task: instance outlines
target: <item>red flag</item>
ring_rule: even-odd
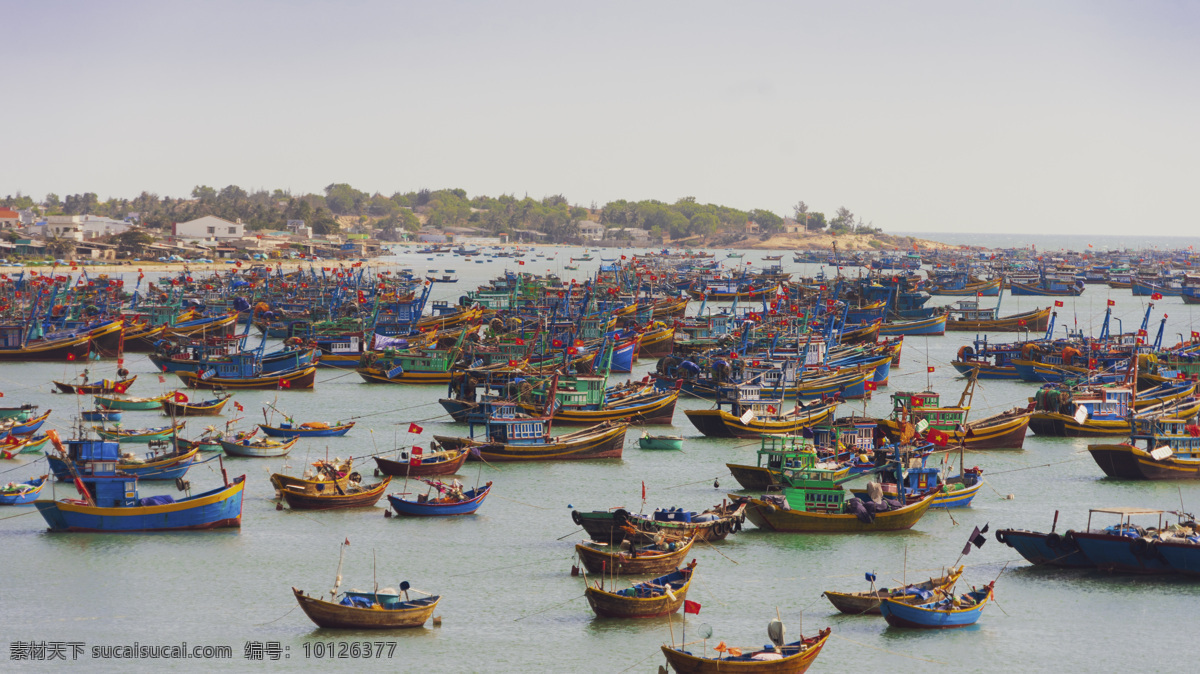
[[[641,484],[641,488],[642,500],[645,501],[646,497],[646,491],[644,481],[642,481]]]
[[[1152,300],[1161,300],[1164,296],[1160,293],[1154,293],[1150,296]]]
[[[187,395],[182,392],[177,391],[174,396],[173,400],[177,403],[187,403],[189,400]]]
[[[523,266],[525,263],[525,261],[524,260],[520,260],[519,259],[518,264]]]
[[[235,401],[234,404],[235,408],[240,412],[240,411],[244,411],[244,408],[239,402]]]
[[[864,389],[867,391],[877,391],[877,383],[874,381],[868,380],[864,382]]]
[[[410,423],[408,430],[409,433],[417,434],[421,434],[423,432],[423,428],[415,423]]]
[[[410,466],[420,466],[422,462],[421,456],[422,452],[422,448],[418,446],[413,446],[410,458]]]
[[[525,341],[521,338],[517,338],[514,343],[519,346],[523,346],[525,345]]]
[[[344,542],[344,545],[349,546],[350,544],[350,543],[347,537]]]
[[[166,380],[164,376],[160,375],[158,375],[159,384],[160,383],[165,383]]]
[[[127,390],[128,384],[123,383],[114,385],[114,392],[120,394],[124,394]]]
[[[1063,307],[1064,305],[1063,301],[1055,301],[1054,304],[1055,307]]]
[[[928,372],[931,373],[935,372],[935,367],[933,366],[928,366],[927,369]]]
[[[1115,306],[1115,301],[1111,299],[1107,300],[1107,306]]]
[[[698,615],[701,608],[701,604],[690,600],[685,600],[684,605],[684,609],[685,613]]]
[[[76,360],[76,356],[72,353],[68,353],[67,355],[67,359],[68,361],[72,361]]]
[[[291,384],[288,380],[284,378],[280,378],[278,384],[280,389],[290,388]]]

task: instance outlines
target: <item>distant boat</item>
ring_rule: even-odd
[[[893,598],[885,598],[881,600],[880,610],[887,623],[894,627],[933,629],[941,629],[965,627],[976,623],[981,616],[983,610],[993,597],[994,581],[981,590],[969,592],[958,596],[949,597],[925,604],[909,604]]]
[[[0,488],[0,505],[25,505],[35,501],[49,480],[50,474],[20,483],[9,483]]]
[[[299,439],[294,437],[284,442],[263,438],[253,441],[247,438],[231,441],[222,439],[218,442],[227,455],[254,458],[267,458],[284,456],[292,449]]]
[[[373,507],[383,495],[392,478],[386,475],[381,481],[373,485],[351,485],[344,489],[335,484],[324,488],[302,488],[295,485],[288,485],[280,492],[289,507],[295,510],[325,510]]]
[[[663,576],[635,584],[622,590],[605,589],[605,576],[601,573],[600,580],[592,581],[585,589],[585,595],[592,610],[600,617],[615,618],[650,618],[666,616],[678,611],[685,601],[696,563],[692,562]]]
[[[412,494],[388,494],[388,500],[393,509],[400,515],[413,516],[448,516],[472,514],[479,508],[491,490],[492,482],[488,482],[482,487],[465,490],[456,485],[451,485],[438,481],[421,479],[439,494],[431,498],[431,494],[415,495],[415,498],[401,498]]]
[[[767,674],[786,673],[800,674],[807,671],[820,653],[829,638],[831,630],[827,628],[821,631],[814,637],[805,638],[789,643],[784,643],[784,625],[776,619],[768,628],[768,633],[773,643],[760,650],[756,647],[744,649],[726,646],[722,640],[715,648],[713,656],[695,654],[684,649],[688,644],[677,646],[662,645],[661,650],[674,671],[698,674],[759,673]]]
[[[889,589],[883,588],[860,592],[845,593],[826,591],[823,594],[839,612],[851,615],[881,615],[880,604],[885,597],[908,603],[921,603],[935,596],[944,596],[961,576],[964,567],[960,566],[945,575],[922,582]]]
[[[73,384],[54,381],[55,386],[63,393],[84,394],[102,394],[123,393],[137,380],[137,374],[126,379],[120,380],[104,380],[95,383]]]
[[[427,622],[440,600],[440,596],[432,595],[416,599],[409,599],[410,584],[406,581],[401,582],[399,592],[391,588],[378,589],[377,585],[372,592],[348,591],[338,595],[338,589],[341,584],[342,557],[340,555],[334,588],[330,592],[330,601],[308,595],[298,588],[292,587],[293,594],[302,610],[318,627],[337,629],[392,629],[421,627]],[[339,596],[343,597],[339,602],[333,602]],[[344,557],[345,544],[340,550]],[[403,601],[400,596],[401,591],[404,596]]]

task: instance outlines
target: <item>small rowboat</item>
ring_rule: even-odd
[[[576,553],[589,572],[616,575],[662,574],[678,567],[689,551],[694,541],[690,539],[686,543],[668,542],[647,546],[631,546],[627,549],[602,550],[589,542],[576,544]]]
[[[133,397],[109,395],[96,395],[95,400],[96,405],[106,409],[136,411],[153,410],[161,409],[164,402],[172,394],[166,394],[161,396],[148,398],[142,397]]]
[[[245,438],[237,441],[219,440],[219,444],[226,453],[231,456],[258,458],[280,457],[286,455],[294,446],[299,439],[293,438],[285,442],[264,438],[253,440]]]
[[[787,673],[800,674],[808,670],[826,643],[832,630],[827,628],[814,637],[806,638],[774,648],[769,647],[761,650],[754,648],[743,649],[726,647],[722,641],[716,648],[717,656],[698,655],[674,646],[662,645],[661,649],[672,669],[678,673],[715,674],[760,673],[766,674]]]
[[[343,424],[330,425],[322,422],[306,422],[294,427],[291,423],[285,423],[279,426],[271,426],[267,424],[258,424],[266,435],[274,437],[341,437],[354,427],[355,421]]]
[[[823,593],[838,611],[852,615],[881,615],[880,604],[886,598],[910,604],[927,603],[930,597],[943,597],[947,595],[954,584],[960,577],[964,567],[960,566],[948,574],[938,578],[932,578],[923,582],[892,589],[882,588],[872,591],[845,593],[827,591]]]
[[[882,599],[880,609],[889,626],[898,627],[933,629],[943,629],[963,627],[975,624],[980,617],[984,608],[992,598],[994,589],[994,581],[980,590],[971,592],[955,597],[947,597],[931,603],[912,605],[888,598]]]
[[[37,417],[22,421],[18,419],[11,419],[0,422],[0,433],[6,433],[12,435],[28,435],[37,432],[48,418],[52,410],[47,410],[47,412]]]
[[[603,577],[586,588],[585,595],[592,610],[600,617],[619,618],[649,618],[665,616],[677,612],[685,600],[696,562],[651,580],[634,584],[630,588],[614,591],[604,589]]]
[[[185,399],[181,401],[177,400],[178,395],[169,396],[161,402],[164,416],[181,417],[208,416],[219,416],[223,408],[231,396],[227,395],[213,399],[197,402],[190,402]]]
[[[36,500],[51,476],[49,474],[21,483],[9,483],[0,489],[0,505],[20,505],[29,504]]]
[[[122,393],[128,389],[137,379],[137,375],[121,380],[111,380],[105,379],[98,383],[77,385],[63,382],[54,381],[55,386],[63,393],[80,394],[105,394]]]
[[[289,371],[254,377],[227,377],[213,376],[207,379],[194,372],[186,371],[176,371],[175,373],[187,387],[195,389],[236,389],[277,390],[281,389],[300,390],[313,390],[318,366],[313,365]]]
[[[422,455],[412,455],[402,450],[398,456],[399,460],[388,459],[381,457],[374,457],[379,473],[386,475],[406,477],[426,477],[456,474],[465,462],[469,452],[468,450],[444,450]]]
[[[40,452],[50,438],[48,434],[36,437],[31,437],[27,439],[21,439],[11,435],[6,438],[4,443],[0,445],[0,456],[4,459],[12,459],[19,454],[30,454]]]
[[[173,426],[158,427],[142,429],[124,429],[117,426],[112,427],[96,426],[91,427],[104,439],[116,441],[122,443],[147,443],[166,440],[183,429],[185,422],[181,422]]]
[[[401,602],[399,595],[386,590],[376,593],[347,592],[343,593],[341,602],[336,603],[305,595],[302,590],[292,587],[294,595],[305,614],[318,626],[324,628],[365,629],[389,629],[421,627],[427,622],[440,600],[440,596],[435,595]]]
[[[639,446],[641,449],[654,450],[682,450],[683,436],[663,435],[652,436],[644,432],[639,439]]]
[[[122,412],[118,410],[112,410],[98,407],[92,410],[88,410],[81,412],[81,416],[84,421],[95,422],[113,422],[120,421],[122,417]]]
[[[661,533],[678,538],[686,537],[708,542],[724,540],[728,535],[741,530],[746,518],[745,514],[746,504],[724,502],[700,513],[678,510],[656,511],[653,515],[629,514],[626,519],[633,531],[626,530],[626,537],[635,543],[647,543],[653,541],[657,534]]]
[[[312,489],[292,485],[282,490],[281,494],[290,508],[297,510],[323,510],[368,507],[373,507],[381,497],[391,480],[390,475],[375,485],[356,487],[352,486],[344,490],[335,485],[323,488],[319,487]]]
[[[490,491],[493,482],[487,482],[484,486],[466,490],[437,481],[422,480],[438,491],[440,496],[430,499],[427,494],[418,495],[416,499],[403,499],[404,494],[389,494],[388,500],[393,509],[400,515],[411,516],[448,516],[472,514],[479,508]]]

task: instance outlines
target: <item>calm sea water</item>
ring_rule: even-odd
[[[1184,249],[1190,246],[1200,246],[1200,237],[1190,236],[1143,236],[1136,233],[1125,235],[1029,234],[1011,233],[956,232],[903,232],[899,234],[959,245],[981,246],[987,248],[1028,248],[1032,245],[1043,251],[1086,251],[1090,243],[1094,250],[1139,250],[1154,249],[1161,250]]]
[[[0,641],[79,642],[89,649],[74,666],[100,670],[253,670],[277,666],[345,671],[379,667],[402,671],[489,672],[654,672],[664,661],[657,648],[673,634],[666,619],[631,622],[595,618],[582,597],[583,580],[569,575],[577,533],[569,509],[638,508],[644,481],[648,508],[678,506],[696,510],[718,503],[735,484],[724,464],[755,461],[755,443],[702,438],[681,412],[708,403],[681,400],[672,430],[686,437],[684,452],[641,451],[631,430],[623,460],[467,467],[464,482],[494,480],[493,494],[474,517],[425,520],[384,518],[384,508],[324,513],[277,511],[267,476],[285,465],[295,474],[317,457],[361,456],[398,444],[428,443],[431,434],[466,432],[447,418],[436,401],[444,388],[369,386],[352,373],[322,370],[316,391],[237,393],[251,424],[267,400],[303,421],[363,417],[347,438],[302,440],[287,460],[225,459],[230,475],[247,474],[243,526],[235,531],[138,535],[49,534],[33,509],[0,509],[0,543],[5,559],[0,579]],[[748,646],[766,643],[765,625],[780,611],[790,636],[832,626],[834,635],[810,671],[898,671],[991,672],[1061,670],[1064,665],[1084,671],[1189,671],[1190,656],[1169,642],[1156,649],[1139,628],[1165,627],[1170,635],[1193,623],[1200,586],[1196,582],[1034,569],[994,539],[965,558],[967,583],[980,586],[998,577],[996,601],[975,627],[941,633],[891,629],[879,618],[841,616],[820,595],[825,590],[866,590],[863,572],[874,571],[887,586],[936,574],[956,560],[973,526],[1047,528],[1060,510],[1059,529],[1084,527],[1089,507],[1200,508],[1200,485],[1107,481],[1085,452],[1086,440],[1029,438],[1022,451],[969,451],[966,462],[983,467],[988,482],[968,510],[931,512],[910,531],[869,535],[787,535],[747,529],[722,544],[697,546],[698,574],[688,598],[703,604],[700,615],[686,617],[688,639],[706,622],[717,640]],[[348,538],[342,588],[369,589],[374,571],[382,588],[408,580],[415,588],[441,594],[442,626],[382,635],[317,629],[294,604],[292,585],[317,594],[332,587],[340,543]],[[901,367],[892,371],[890,387],[865,405],[868,414],[885,415],[890,391],[933,388],[954,401],[963,386],[948,363],[972,334],[906,340]],[[50,393],[50,379],[72,378],[79,367],[59,364],[2,364],[0,382],[6,404],[30,402],[55,410],[53,427],[66,432],[80,400]],[[92,660],[91,646],[134,644],[232,646],[234,658],[226,661]],[[1135,329],[1145,306],[1127,293],[1094,286],[1060,311],[1070,323],[1095,331],[1110,294],[1126,329]],[[416,270],[454,268],[462,283],[436,286],[435,298],[452,299],[515,262],[499,260],[476,264],[446,255],[432,260],[410,253],[389,260]],[[1034,386],[1015,382],[980,382],[972,415],[991,414],[1024,403]],[[316,658],[314,644],[357,640],[395,642],[394,655],[381,661]],[[1167,341],[1194,328],[1192,309],[1169,297],[1156,305],[1151,335],[1163,311],[1170,313]],[[141,376],[133,393],[148,396],[176,383],[159,384],[144,356],[129,356],[127,365]],[[46,464],[26,458],[0,464],[5,482],[39,475]],[[273,664],[244,660],[246,644],[277,642],[285,659]],[[549,262],[529,257],[523,271],[558,271],[576,249],[558,248]],[[216,462],[194,469],[188,476],[197,491],[219,484]],[[164,419],[150,412],[129,412],[126,426],[159,425]],[[1004,313],[1045,305],[1030,298],[1004,298]],[[92,376],[112,375],[115,362],[92,364]],[[143,493],[174,493],[173,487],[143,484]],[[406,433],[411,420],[425,427],[419,438]],[[816,269],[784,262],[787,269],[809,275]],[[189,429],[197,434],[209,420],[190,420]],[[674,638],[681,638],[683,617],[674,617]],[[639,379],[654,363],[642,362],[632,376]],[[578,272],[580,278],[600,263],[598,256]],[[841,412],[862,411],[862,403],[850,403]],[[747,252],[745,259],[757,263],[763,252]]]

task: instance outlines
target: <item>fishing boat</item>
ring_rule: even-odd
[[[228,440],[220,439],[219,444],[226,454],[233,456],[253,458],[267,458],[284,456],[298,443],[298,438],[293,437],[283,442],[266,438],[251,440],[248,436],[240,439]]]
[[[94,396],[94,402],[99,407],[114,410],[134,411],[157,410],[162,408],[163,402],[175,394],[166,394],[155,397],[135,397],[120,395],[110,395],[100,394]]]
[[[427,477],[457,474],[465,462],[469,453],[466,449],[423,452],[399,450],[396,460],[379,456],[372,457],[376,462],[378,474],[402,477]]]
[[[919,583],[909,584],[896,588],[874,588],[874,574],[866,574],[873,587],[868,591],[845,593],[826,590],[823,594],[838,611],[851,615],[881,615],[880,605],[885,598],[906,603],[926,603],[930,597],[942,597],[949,593],[962,574],[964,567],[960,566],[948,573]]]
[[[85,410],[80,413],[83,421],[94,422],[117,422],[122,420],[122,412],[119,410],[112,410],[99,407],[89,410]]]
[[[187,387],[195,389],[278,390],[284,389],[295,390],[310,390],[314,388],[317,366],[313,365],[294,370],[254,376],[225,376],[209,374],[213,370],[207,370],[199,374],[187,371],[174,372]]]
[[[344,462],[336,458],[332,461],[317,460],[313,462],[310,468],[306,468],[303,475],[298,477],[281,473],[275,473],[271,475],[270,481],[281,497],[281,491],[290,485],[294,485],[304,489],[311,488],[327,489],[333,488],[334,483],[343,490],[349,487],[350,483],[361,483],[361,474],[352,470],[353,459]]]
[[[740,648],[727,646],[723,641],[714,646],[714,656],[708,656],[706,652],[698,655],[685,649],[687,645],[674,646],[662,645],[661,649],[672,669],[679,674],[783,674],[801,674],[807,671],[826,644],[831,632],[829,628],[820,631],[816,636],[785,643],[783,623],[775,619],[768,627],[768,635],[773,643],[760,650],[756,647]]]
[[[385,476],[381,481],[373,485],[351,485],[344,489],[335,484],[329,487],[317,486],[313,488],[288,485],[280,492],[289,507],[295,510],[324,510],[373,507],[380,499],[391,480],[391,476]]]
[[[23,421],[33,416],[38,406],[32,404],[26,403],[19,406],[11,407],[0,407],[0,420],[16,419],[19,421]]]
[[[639,440],[639,446],[641,449],[654,450],[682,450],[683,442],[683,437],[674,435],[649,435],[645,430]]]
[[[893,408],[890,417],[879,421],[879,426],[891,441],[899,441],[907,428],[910,434],[914,426],[924,423],[925,428],[940,432],[941,445],[964,446],[968,449],[1021,449],[1031,421],[1029,413],[1023,408],[1016,408],[974,421],[968,421],[978,377],[976,372],[972,371],[957,404],[952,406],[941,406],[939,394],[931,391],[892,393]]]
[[[488,461],[571,460],[603,458],[620,458],[623,452],[625,434],[629,424],[607,422],[560,436],[550,436],[552,420],[544,416],[535,417],[518,412],[515,404],[508,402],[489,403],[490,409],[479,424],[473,418],[469,420],[471,437],[466,438],[435,435],[435,439],[441,447],[449,450],[468,449],[471,453],[470,458]],[[475,438],[476,426],[482,426],[479,440]]]
[[[232,396],[228,394],[220,395],[216,398],[192,402],[181,392],[177,392],[162,401],[162,411],[165,416],[178,417],[219,416],[225,405]]]
[[[878,335],[882,337],[907,336],[943,336],[946,330],[948,316],[945,312],[931,317],[906,321],[886,322],[880,325]]]
[[[738,387],[736,398],[728,401],[730,412],[720,408],[725,401],[718,399],[718,409],[706,410],[685,410],[685,415],[702,434],[708,437],[735,438],[757,438],[763,434],[792,435],[800,433],[803,429],[825,422],[831,417],[838,403],[815,401],[799,404],[790,410],[784,410],[783,400],[760,398],[758,387],[743,385]]]
[[[272,437],[340,437],[346,435],[355,425],[354,421],[343,423],[330,424],[323,422],[305,422],[298,425],[285,421],[278,426],[273,426],[265,424],[258,424],[265,434]]]
[[[1096,568],[1104,571],[1141,574],[1155,574],[1174,573],[1173,569],[1155,548],[1154,543],[1157,533],[1164,530],[1162,510],[1131,507],[1090,508],[1086,528],[1081,531],[1068,531],[1069,536],[1078,549]],[[1116,524],[1100,529],[1092,529],[1092,519],[1095,514],[1116,515],[1118,519]],[[1147,527],[1132,523],[1133,516],[1157,516],[1157,526]]]
[[[625,526],[630,514],[625,508],[615,508],[604,511],[584,511],[572,509],[571,516],[574,523],[583,528],[589,539],[604,545],[618,545],[626,536]]]
[[[1087,450],[1107,477],[1139,480],[1200,479],[1200,425],[1195,424],[1195,419],[1160,417],[1133,419],[1133,431],[1127,442],[1118,444],[1089,444]]]
[[[0,434],[6,434],[12,436],[28,436],[38,431],[44,424],[53,410],[47,410],[47,412],[41,415],[23,420],[19,418],[12,418],[0,421]]]
[[[245,475],[230,480],[223,468],[221,474],[224,484],[209,491],[179,499],[166,495],[138,498],[137,476],[131,476],[119,467],[120,451],[118,442],[84,439],[68,441],[65,449],[55,436],[56,449],[66,458],[71,477],[80,493],[80,499],[40,500],[33,502],[52,531],[122,533],[240,527]]]
[[[954,308],[950,309],[946,324],[946,331],[1001,332],[1045,331],[1048,325],[1052,308],[1037,309],[1002,317],[998,316],[998,308],[988,309],[978,309],[978,302],[970,301],[959,301]]]
[[[824,512],[791,509],[786,503],[752,498],[748,500],[746,515],[757,527],[777,532],[800,533],[854,533],[905,530],[915,525],[933,503],[937,495],[931,494],[916,502],[890,510],[875,513],[870,522],[864,522],[855,513],[839,512],[835,508]],[[734,499],[747,498],[730,495]]]
[[[327,601],[308,595],[293,586],[292,590],[299,605],[312,622],[322,628],[339,629],[394,629],[422,627],[429,619],[440,600],[440,596],[434,595],[412,599],[401,600],[399,594],[385,590],[371,593],[349,591],[341,594],[342,600],[338,602]]]
[[[890,626],[908,628],[937,629],[959,628],[975,624],[981,616],[983,610],[993,597],[994,580],[982,589],[922,604],[911,604],[891,598],[881,599],[880,611]]]
[[[430,595],[415,599],[409,599],[409,590],[416,592],[406,580],[400,583],[398,592],[390,587],[379,590],[377,583],[371,592],[361,592],[355,589],[339,594],[342,577],[341,573],[346,543],[342,545],[334,586],[327,600],[308,595],[298,588],[292,587],[293,594],[302,610],[318,627],[336,629],[392,629],[421,627],[428,621],[440,600],[440,596]]]
[[[199,449],[180,446],[172,448],[168,443],[156,442],[150,444],[150,450],[139,456],[131,452],[122,453],[115,467],[116,471],[125,475],[134,476],[141,480],[173,480],[183,477],[198,458]],[[57,432],[48,430],[49,439],[53,442],[57,452],[45,452],[49,466],[58,481],[69,481],[73,470],[78,470],[71,463],[70,458],[61,451]]]
[[[1094,568],[1094,564],[1085,556],[1080,551],[1072,536],[1059,534],[1055,531],[1059,514],[1056,510],[1050,533],[1037,532],[1023,529],[1001,529],[996,532],[995,537],[997,541],[1012,548],[1032,564],[1068,568]]]
[[[434,480],[422,479],[430,488],[426,494],[416,494],[414,498],[402,498],[413,495],[407,493],[389,494],[388,501],[397,514],[405,516],[448,516],[472,514],[479,508],[491,490],[492,482],[488,482],[482,487],[464,489],[456,481],[452,484]],[[431,495],[434,490],[438,491],[436,496]]]
[[[585,595],[591,608],[597,616],[609,618],[650,618],[666,616],[677,612],[685,601],[696,564],[695,560],[685,566],[651,580],[633,584],[628,589],[606,589],[603,573],[598,580],[589,583],[585,573]]]
[[[680,508],[656,509],[652,514],[630,513],[624,519],[626,538],[634,543],[649,543],[658,539],[660,533],[675,539],[693,539],[711,542],[723,540],[729,535],[740,531],[745,521],[745,504],[724,502],[702,512],[686,511]]]
[[[666,541],[644,546],[630,545],[624,544],[616,547],[608,546],[599,546],[591,541],[575,545],[576,554],[589,572],[610,575],[658,575],[666,573],[677,568],[690,550],[694,541],[690,539],[685,542]],[[601,547],[613,547],[607,551]]]
[[[93,383],[75,384],[53,381],[54,385],[63,393],[76,394],[100,394],[104,395],[116,393],[123,393],[137,380],[137,375],[125,379],[117,380],[111,380],[105,379],[99,382]]]
[[[51,475],[47,474],[21,483],[10,482],[0,488],[0,506],[7,505],[23,505],[33,503],[41,493],[49,479]]]
[[[96,426],[91,427],[100,437],[106,440],[114,440],[120,443],[134,443],[147,444],[153,442],[166,440],[175,435],[184,428],[186,422],[181,422],[176,425],[138,429],[129,429],[121,428],[119,423],[112,427]]]
[[[40,436],[20,436],[8,435],[0,444],[0,458],[8,460],[15,458],[18,454],[35,454],[42,450],[49,439],[49,432]]]

